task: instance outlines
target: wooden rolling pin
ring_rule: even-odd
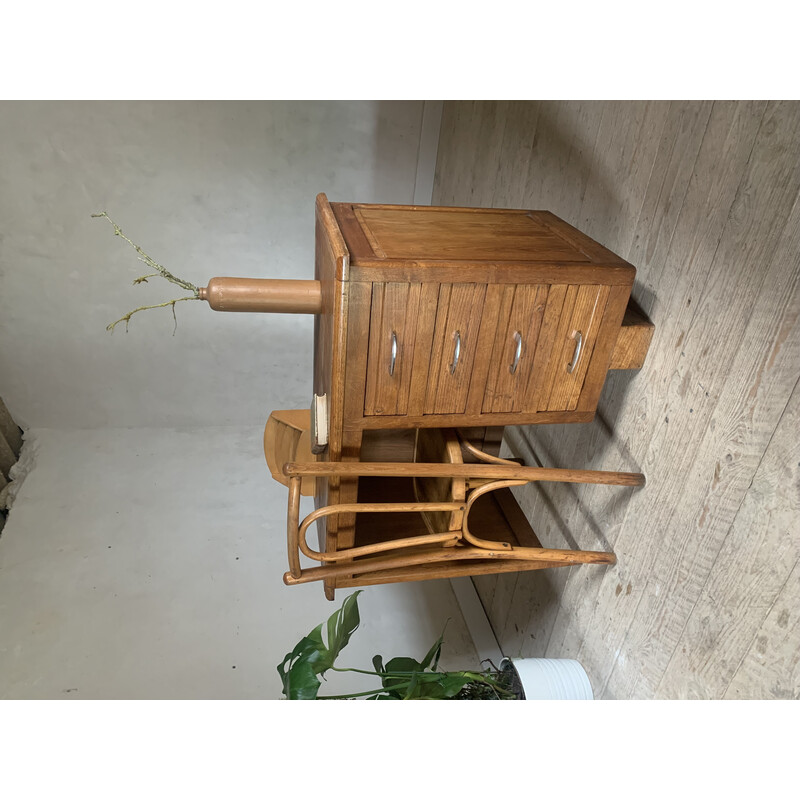
[[[218,311],[239,312],[259,312],[309,314],[319,314],[322,310],[322,300],[321,285],[319,281],[309,280],[234,278],[215,277],[210,280],[207,287],[199,287],[199,298],[207,301],[211,308]]]

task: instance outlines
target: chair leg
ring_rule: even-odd
[[[481,561],[517,561],[536,562],[549,567],[567,566],[586,563],[603,564],[616,564],[616,557],[614,553],[576,550],[558,550],[539,548],[519,548],[509,551],[494,551],[470,547],[468,548],[451,548],[421,553],[372,558],[339,564],[316,567],[301,570],[300,576],[294,576],[289,572],[285,573],[283,581],[287,585],[293,585],[349,575],[357,576],[374,572],[418,565],[472,560]]]

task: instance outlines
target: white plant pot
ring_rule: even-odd
[[[578,661],[569,659],[529,658],[512,659],[505,659],[503,663],[510,661],[516,670],[522,684],[526,700],[594,700],[591,684],[585,671]]]

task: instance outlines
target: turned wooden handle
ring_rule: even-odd
[[[318,314],[322,312],[322,295],[320,282],[311,280],[294,280],[215,277],[211,279],[206,287],[199,288],[199,298],[207,301],[212,309],[220,311],[243,312]]]

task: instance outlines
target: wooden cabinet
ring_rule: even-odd
[[[635,268],[550,213],[519,210],[463,209],[332,203],[322,200],[345,257],[332,277],[347,305],[347,348],[344,358],[346,392],[350,399],[343,409],[343,426],[357,429],[553,423],[590,420],[594,414],[628,302]]]
[[[364,434],[427,428],[469,428],[487,430],[507,425],[591,421],[619,338],[626,345],[615,366],[625,368],[649,342],[649,336],[621,335],[636,268],[551,213],[542,211],[330,203],[322,194],[317,198],[316,279],[320,282],[322,310],[315,331],[314,393],[329,398],[329,443],[322,460],[359,461]],[[354,525],[349,515],[341,514],[321,522],[321,540],[328,549],[353,545]],[[317,503],[354,502],[358,495],[357,478],[329,480],[318,492]]]

